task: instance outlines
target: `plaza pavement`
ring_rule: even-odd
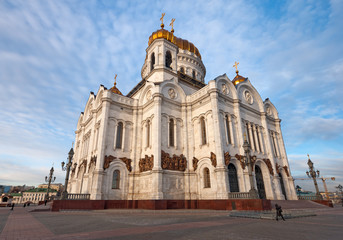
[[[25,239],[138,239],[156,239],[161,240],[177,239],[181,240],[186,239],[260,239],[328,239],[332,240],[342,239],[343,227],[343,209],[341,205],[330,208],[311,209],[317,216],[289,219],[285,221],[229,217],[230,211],[200,210],[124,210],[73,211],[57,212],[44,211],[46,207],[42,206],[32,206],[24,208],[17,205],[12,212],[9,208],[0,208],[0,240]],[[35,209],[41,211],[31,211]]]

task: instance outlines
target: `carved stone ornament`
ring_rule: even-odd
[[[274,173],[271,162],[269,159],[263,159],[263,160],[266,164],[271,175],[272,175],[273,177]]]
[[[104,163],[103,168],[105,171],[109,166],[112,161],[116,159],[117,158],[111,155],[107,156],[107,154],[104,159]]]
[[[199,160],[197,158],[193,157],[193,165],[194,171],[197,169]]]
[[[212,152],[211,151],[211,155],[210,158],[213,166],[216,167],[217,165],[216,155]]]
[[[161,153],[161,163],[162,169],[168,170],[185,171],[187,163],[187,162],[186,158],[182,154],[179,156],[178,156],[174,154],[173,157],[170,157],[170,155],[162,150]]]
[[[152,170],[154,163],[154,157],[152,154],[150,158],[148,155],[145,155],[145,158],[141,158],[139,162],[139,168],[140,172],[142,172]]]
[[[267,115],[270,115],[268,116],[272,115],[270,107],[267,107],[266,110]]]
[[[88,166],[88,172],[92,165],[96,166],[94,165],[96,165],[97,156],[93,156],[93,158],[92,156],[90,162]]]
[[[85,160],[87,159],[83,160],[81,164],[79,165],[78,170],[78,172],[81,168],[82,167],[84,166],[86,171],[87,164],[87,160]]]
[[[228,166],[230,163],[231,157],[229,153],[230,152],[224,152],[225,165]]]
[[[132,170],[131,164],[132,160],[125,157],[121,158],[118,158],[125,163],[127,168],[130,173]]]
[[[222,84],[221,90],[223,94],[227,95],[229,93],[228,88],[226,84]]]
[[[240,162],[242,169],[245,169],[246,165],[244,160],[244,156],[236,154],[235,156],[238,161]]]
[[[151,95],[151,90],[149,90],[146,95],[146,99],[149,101],[151,99],[152,93]]]
[[[283,166],[285,172],[288,178],[290,176],[289,173],[288,168],[285,164],[285,166]]]
[[[276,165],[275,164],[277,174],[280,174],[280,167],[281,167],[277,162]]]
[[[175,99],[176,97],[176,93],[174,89],[172,88],[171,87],[168,91],[168,94],[171,99]]]
[[[247,103],[252,104],[253,104],[253,98],[251,94],[247,89],[244,93],[244,97]]]
[[[77,163],[75,163],[72,165],[71,172],[71,176],[73,177],[75,173],[77,167]]]

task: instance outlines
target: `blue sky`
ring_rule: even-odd
[[[145,57],[145,52],[150,34],[159,29],[161,12],[166,12],[165,24],[175,17],[175,35],[193,42],[200,52],[207,71],[205,82],[225,73],[232,79],[235,75],[234,62],[239,61],[240,74],[248,78],[264,99],[268,97],[278,109],[282,124],[283,135],[292,173],[295,178],[306,178],[308,152],[316,167],[326,177],[336,176],[336,181],[327,183],[331,190],[339,184],[343,184],[343,43],[343,1],[338,0],[290,1],[212,1],[206,0],[186,1],[70,1],[0,0],[0,184],[18,184],[37,185],[43,182],[53,163],[58,182],[64,183],[64,173],[60,168],[60,161],[66,161],[68,152],[74,139],[74,133],[79,115],[84,109],[90,91],[96,92],[101,84],[109,88],[113,85],[113,75],[118,74],[118,88],[126,95],[141,79],[140,73]],[[313,190],[312,181],[295,181],[307,190]]]

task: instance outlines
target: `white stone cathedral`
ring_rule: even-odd
[[[206,70],[198,50],[193,44],[174,35],[174,30],[166,31],[161,24],[161,29],[153,33],[149,38],[146,56],[141,72],[142,79],[125,97],[114,85],[110,90],[101,85],[96,95],[91,92],[84,111],[80,116],[77,124],[75,153],[68,188],[68,193],[83,193],[90,194],[90,199],[116,200],[179,199],[219,199],[244,198],[250,189],[248,169],[244,160],[243,140],[245,135],[250,144],[253,168],[254,183],[261,199],[297,199],[284,144],[277,110],[268,98],[264,101],[248,79],[239,75],[235,63],[237,76],[231,81],[225,74],[205,83]]]

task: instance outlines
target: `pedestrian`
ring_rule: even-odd
[[[30,206],[30,202],[26,205],[29,206]]]
[[[47,198],[44,202],[44,203],[46,207],[47,202]]]
[[[14,209],[14,205],[16,204],[12,203],[11,208],[12,211]]]
[[[23,207],[25,208],[26,207],[26,203],[24,203]]]
[[[278,217],[281,217],[283,220],[284,222],[285,220],[282,214],[282,210],[281,206],[280,206],[277,204],[275,204],[276,212],[276,219],[278,222]]]

